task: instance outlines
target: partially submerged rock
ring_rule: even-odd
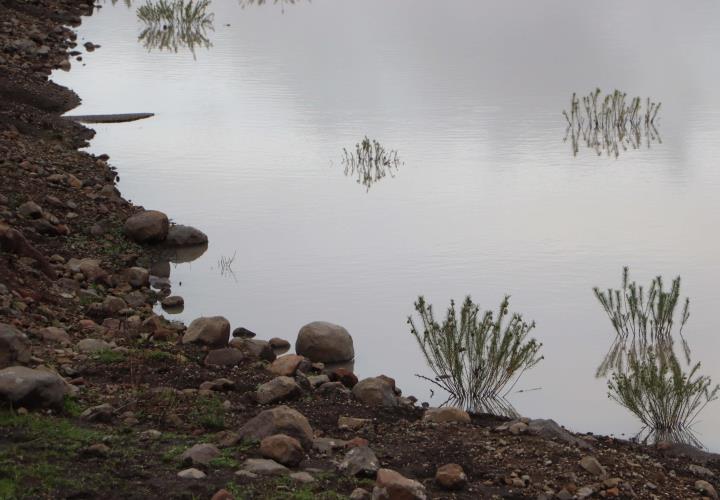
[[[180,247],[189,246],[193,246],[208,243],[208,238],[206,234],[194,227],[182,225],[173,225],[169,227],[164,243],[169,246],[176,246]]]
[[[168,235],[169,227],[169,221],[167,215],[159,211],[152,210],[148,210],[136,214],[128,218],[124,226],[125,233],[129,238],[138,243],[158,243],[164,241]]]

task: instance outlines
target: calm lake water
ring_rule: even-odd
[[[505,293],[511,294],[511,308],[536,321],[545,360],[521,379],[516,389],[541,389],[511,395],[512,402],[523,415],[552,418],[575,430],[630,436],[640,429],[633,416],[607,398],[606,379],[595,379],[595,370],[615,337],[591,287],[619,287],[623,265],[631,266],[632,277],[645,284],[658,274],[683,277],[683,294],[692,297],[687,337],[703,372],[720,382],[720,338],[714,318],[720,279],[720,65],[715,63],[720,49],[720,4],[713,1],[562,2],[548,1],[317,0],[282,4],[214,0],[211,48],[171,51],[146,48],[137,38],[144,31],[133,7],[108,2],[79,29],[80,38],[103,46],[53,79],[78,91],[84,104],[73,113],[155,112],[155,118],[126,124],[99,125],[90,151],[108,154],[120,173],[122,195],[147,208],[164,210],[177,222],[200,227],[210,237],[210,249],[196,261],[172,268],[173,291],[187,300],[181,320],[219,314],[268,338],[278,336],[293,341],[301,325],[317,319],[343,324],[354,337],[358,375],[390,374],[407,394],[438,404],[445,398],[429,399],[429,386],[413,374],[430,375],[405,321],[421,293],[439,310],[469,294],[485,308],[496,309]],[[607,157],[581,146],[574,156],[562,114],[574,91],[583,96],[598,87],[662,101],[657,128],[662,141]],[[379,141],[402,161],[396,172],[367,188],[343,174],[343,148],[350,150],[365,136]],[[720,452],[720,402],[713,403],[702,414],[694,430],[708,447]],[[235,255],[232,276],[219,273],[218,259]]]

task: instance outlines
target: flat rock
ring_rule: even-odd
[[[56,343],[64,345],[71,345],[71,339],[67,332],[63,329],[56,327],[44,327],[38,331],[38,336],[45,342],[49,342]],[[0,347],[0,353],[3,353],[2,347]],[[0,366],[2,365],[2,361],[0,359]],[[0,331],[2,328],[0,325]],[[0,339],[0,343],[2,342]]]
[[[582,449],[591,450],[592,446],[586,441],[575,436],[563,428],[553,420],[549,419],[534,419],[529,422],[527,430],[528,434],[538,435],[550,439],[554,439],[577,446]]]
[[[211,350],[206,357],[204,362],[206,365],[229,366],[234,366],[242,364],[247,360],[247,356],[237,349],[231,348],[223,348],[219,349]]]
[[[305,356],[313,362],[333,363],[347,361],[354,359],[354,348],[352,338],[346,329],[338,325],[326,322],[312,322],[302,327],[299,332],[295,345],[295,350],[297,354]]]
[[[273,460],[267,459],[247,459],[242,465],[242,470],[261,476],[271,476],[287,474],[289,471],[286,467]]]
[[[592,475],[603,479],[607,477],[607,472],[604,466],[602,466],[596,458],[592,456],[585,456],[580,459],[579,464],[583,469]]]
[[[468,413],[463,409],[455,407],[442,407],[440,408],[431,408],[427,410],[423,416],[423,421],[438,423],[470,423],[471,419]]]
[[[338,428],[341,430],[347,430],[356,431],[372,422],[368,419],[350,417],[344,416],[339,416],[338,421]]]
[[[185,465],[209,465],[211,461],[221,455],[220,451],[214,444],[206,443],[199,443],[184,451],[180,458]]]
[[[282,376],[293,376],[300,365],[305,359],[303,356],[293,354],[289,354],[278,357],[270,366],[268,370],[274,374]]]
[[[87,338],[79,341],[76,345],[77,350],[82,353],[91,354],[106,350],[112,349],[112,345],[100,339]]]
[[[374,452],[368,446],[363,446],[350,449],[338,466],[340,472],[353,476],[360,476],[373,477],[380,468],[380,463]]]
[[[256,393],[258,403],[263,404],[268,404],[296,398],[302,393],[300,387],[292,377],[281,376],[259,386]]]
[[[303,472],[296,472],[290,474],[290,478],[298,482],[303,484],[307,484],[312,483],[316,481],[312,475],[307,472],[301,471]]]
[[[20,366],[13,366],[0,370],[0,399],[6,400],[15,406],[34,407],[60,407],[68,390],[64,380],[52,372]]]
[[[192,479],[197,480],[206,478],[206,474],[200,470],[195,468],[190,468],[181,471],[177,473],[177,477],[184,479]]]

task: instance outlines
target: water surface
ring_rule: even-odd
[[[155,118],[127,124],[98,125],[91,151],[109,154],[120,173],[122,195],[148,208],[164,210],[175,221],[203,228],[212,244],[202,258],[172,269],[173,290],[187,300],[181,319],[220,314],[266,338],[278,336],[293,340],[301,325],[317,319],[343,324],[355,338],[358,375],[392,374],[406,392],[428,401],[428,385],[413,374],[429,374],[405,322],[417,294],[424,294],[439,309],[469,293],[486,308],[497,308],[504,293],[512,294],[511,308],[538,322],[535,335],[544,343],[545,360],[522,379],[516,389],[542,389],[510,395],[513,403],[525,416],[553,418],[575,430],[631,435],[640,429],[630,414],[607,399],[606,380],[595,378],[595,370],[614,340],[610,326],[590,288],[619,286],[622,266],[629,265],[636,280],[647,283],[656,274],[683,276],[683,293],[693,298],[687,337],[704,372],[720,382],[720,342],[712,316],[720,277],[718,222],[720,210],[720,65],[713,64],[720,49],[720,3],[708,1],[569,2],[545,1],[318,0],[278,4],[214,0],[210,47],[171,51],[148,48],[137,40],[143,30],[132,7],[107,3],[79,29],[80,37],[103,46],[54,79],[78,91],[84,102],[75,113],[154,112]],[[662,141],[609,158],[582,147],[574,156],[562,115],[574,91],[583,96],[597,87],[663,102],[658,128]],[[368,187],[343,173],[343,148],[351,151],[366,135],[402,159],[396,171]],[[720,420],[720,404],[714,403],[702,415],[694,430],[710,449],[720,450],[720,435],[712,422]],[[235,254],[234,277],[218,272],[218,258]]]

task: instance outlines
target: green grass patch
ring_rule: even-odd
[[[106,364],[113,364],[120,363],[126,360],[127,356],[124,352],[107,349],[96,352],[92,355],[92,359],[99,363]]]

